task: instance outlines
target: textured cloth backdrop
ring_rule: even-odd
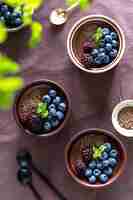
[[[72,112],[71,119],[65,130],[61,132],[58,136],[47,139],[38,140],[25,136],[17,127],[11,112],[0,112],[0,196],[2,200],[30,200],[34,199],[31,192],[27,189],[23,188],[16,180],[16,175],[17,167],[15,159],[16,152],[23,146],[27,147],[33,153],[33,158],[38,166],[60,190],[66,196],[68,200],[101,200],[105,199],[116,200],[132,200],[133,190],[133,161],[132,157],[133,145],[133,141],[127,139],[119,136],[127,147],[128,155],[128,165],[123,176],[109,188],[102,191],[95,191],[84,189],[74,182],[65,169],[64,154],[65,146],[70,138],[79,131],[85,128],[98,127],[110,130],[117,134],[113,129],[111,122],[111,113],[114,106],[120,101],[120,97],[124,99],[133,97],[133,91],[132,87],[133,81],[133,61],[132,57],[133,45],[133,37],[132,35],[133,25],[132,21],[133,17],[133,0],[113,0],[109,1],[105,0],[94,0],[91,8],[84,12],[75,11],[65,26],[59,30],[52,29],[47,21],[47,17],[53,8],[64,7],[64,2],[61,0],[46,0],[43,6],[36,14],[35,18],[39,19],[44,25],[44,35],[42,43],[37,49],[31,50],[26,47],[26,42],[29,34],[27,30],[23,30],[18,33],[11,35],[7,43],[2,48],[7,54],[18,60],[22,66],[22,75],[26,84],[34,80],[43,79],[50,79],[58,82],[66,89],[71,97],[72,105]],[[123,59],[116,69],[99,76],[94,76],[82,73],[71,64],[67,55],[66,42],[68,33],[73,24],[81,17],[89,14],[103,14],[113,18],[120,24],[125,32],[126,38],[126,51]],[[58,199],[48,187],[42,183],[38,177],[34,176],[34,183],[42,195],[44,200],[54,200]]]

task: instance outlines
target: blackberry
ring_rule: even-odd
[[[93,48],[93,46],[91,42],[86,41],[86,42],[83,43],[83,52],[86,53],[91,53],[91,52]]]
[[[92,156],[92,149],[90,143],[89,145],[85,145],[85,146],[81,148],[81,152],[82,158],[85,164],[89,164],[88,163]]]
[[[42,130],[43,124],[43,122],[41,118],[36,115],[32,115],[31,118],[27,124],[31,130],[32,131],[38,134],[40,134]]]
[[[75,166],[76,171],[78,176],[84,176],[86,168],[86,167],[85,163],[81,160],[80,159],[76,161]]]
[[[81,57],[81,63],[87,68],[91,65],[92,67],[93,63],[93,57],[89,54],[83,54]]]

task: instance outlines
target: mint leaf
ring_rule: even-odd
[[[97,46],[99,46],[99,44],[103,36],[102,28],[100,27],[98,27],[95,32],[92,36],[92,37],[94,40]]]
[[[42,113],[41,117],[43,118],[47,118],[49,113],[47,109],[44,113]]]

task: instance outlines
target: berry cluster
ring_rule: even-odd
[[[106,143],[101,146],[104,147],[104,150],[99,158],[95,159],[94,159],[92,155],[92,158],[88,160],[88,163],[85,163],[83,159],[81,160],[76,161],[75,166],[76,172],[77,170],[77,174],[79,177],[83,177],[91,184],[96,184],[94,183],[99,182],[102,184],[106,183],[113,174],[113,170],[114,170],[118,163],[118,152],[114,147],[113,149],[111,143]]]
[[[95,33],[94,36],[94,40],[96,40],[95,46],[89,41],[85,41],[83,45],[83,54],[81,58],[81,63],[86,67],[99,67],[104,66],[112,62],[116,57],[118,53],[119,44],[118,37],[117,33],[106,27],[104,28],[99,27],[98,29],[100,29],[100,33]]]
[[[4,23],[8,28],[15,28],[21,25],[22,25],[23,22],[22,17],[23,14],[22,11],[17,11],[13,8],[4,3],[0,3],[0,22]]]
[[[66,103],[64,99],[65,98],[58,95],[56,90],[52,89],[50,89],[47,94],[42,97],[41,107],[43,103],[45,109],[43,113],[41,109],[40,112],[36,112],[36,113],[32,115],[30,122],[30,126],[33,132],[35,132],[39,134],[46,133],[51,131],[56,128],[61,124],[65,117],[66,110],[67,108]]]

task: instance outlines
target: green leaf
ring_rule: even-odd
[[[0,44],[6,41],[7,37],[7,30],[6,26],[2,23],[0,23]]]
[[[23,80],[21,78],[17,77],[7,77],[3,78],[5,77],[0,77],[0,91],[6,93],[12,93],[20,89],[23,85]]]
[[[0,55],[0,74],[13,73],[15,73],[19,71],[19,67],[21,67],[15,62],[6,56],[4,55]]]
[[[4,0],[5,3],[13,7],[14,7],[18,6],[23,5],[24,1],[25,0]]]
[[[41,114],[42,119],[43,118],[47,118],[49,113],[47,109],[45,112]]]
[[[99,26],[96,30],[96,31],[92,36],[97,46],[99,46],[99,44],[103,36],[102,28],[100,27]]]
[[[34,9],[38,9],[41,5],[43,1],[44,0],[23,0],[25,5],[28,5]]]
[[[42,102],[38,104],[36,112],[37,112],[37,114],[45,113],[47,110],[47,103],[42,103]]]
[[[0,90],[0,109],[6,110],[10,108],[13,102],[13,98],[15,96],[11,93],[5,92],[1,92]]]
[[[87,8],[91,3],[92,0],[66,0],[66,4],[69,6],[71,6],[77,3],[79,3],[80,8],[83,9]]]
[[[30,48],[34,48],[38,46],[37,45],[41,42],[42,38],[43,29],[42,25],[38,22],[33,22],[31,26],[31,36],[29,42],[29,46]]]
[[[101,158],[102,155],[106,148],[104,145],[100,145],[99,147],[93,146],[93,157],[94,159],[98,159]]]

